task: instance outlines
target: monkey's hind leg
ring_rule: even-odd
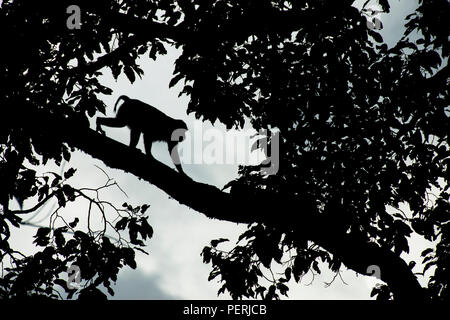
[[[101,134],[105,134],[105,133],[101,126],[104,125],[104,126],[113,127],[122,127],[126,126],[126,121],[123,120],[119,118],[113,118],[101,117],[97,117],[96,122],[96,131],[100,132]]]
[[[136,148],[137,145],[140,137],[141,132],[137,130],[133,129],[131,129],[130,132],[130,141],[129,146],[132,148]],[[146,152],[147,154],[147,151]]]
[[[150,134],[149,132],[143,134],[143,138],[144,144],[145,152],[147,156],[154,159],[154,158],[151,153],[151,149],[153,141],[153,139],[149,138]]]

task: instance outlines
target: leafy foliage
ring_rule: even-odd
[[[332,258],[328,253],[317,246],[305,240],[300,242],[292,235],[283,235],[276,229],[259,224],[253,224],[239,238],[238,244],[230,251],[219,250],[217,246],[228,239],[220,239],[211,241],[211,246],[205,247],[202,252],[204,263],[211,263],[213,268],[208,280],[212,280],[220,276],[220,280],[223,284],[218,294],[228,291],[234,299],[250,298],[279,299],[280,295],[288,296],[288,289],[287,284],[293,277],[296,282],[300,282],[302,277],[309,272],[320,274],[319,261],[327,262],[334,271],[339,270],[340,262]],[[285,270],[281,273],[276,275],[272,270],[272,263],[281,264]],[[268,282],[269,288],[265,287],[261,282]]]
[[[111,285],[116,282],[119,270],[125,266],[136,269],[135,249],[145,252],[141,247],[145,246],[143,240],[152,237],[153,230],[147,221],[147,217],[142,216],[148,205],[135,207],[125,204],[129,215],[121,218],[113,229],[119,236],[119,240],[107,235],[104,229],[100,232],[94,232],[90,230],[86,233],[77,228],[79,218],[61,227],[39,227],[32,242],[43,249],[32,255],[18,257],[15,251],[5,249],[5,253],[13,259],[13,266],[5,269],[7,273],[0,281],[0,298],[19,299],[33,297],[54,298],[63,297],[61,290],[56,290],[55,285],[63,288],[67,294],[67,298],[71,299],[74,295],[82,299],[106,299],[105,294],[98,287],[103,286],[109,294],[115,295]],[[72,266],[76,266],[80,271],[80,288],[75,288],[69,280],[64,278]],[[130,236],[129,242],[120,236],[120,231],[128,229]],[[130,221],[128,227],[122,223],[125,219]],[[138,239],[138,234],[133,234],[137,229],[142,239]]]
[[[228,127],[242,127],[248,118],[256,129],[277,128],[281,139],[280,169],[276,176],[261,176],[258,166],[240,168],[240,177],[228,184],[232,196],[263,193],[299,199],[314,205],[320,215],[333,222],[338,233],[354,235],[362,243],[370,243],[398,257],[409,252],[408,238],[414,233],[437,244],[423,252],[424,271],[431,276],[426,295],[433,299],[448,299],[449,215],[449,177],[448,30],[449,5],[446,0],[418,1],[418,8],[406,18],[404,36],[392,47],[387,46],[378,31],[368,28],[365,13],[352,6],[353,1],[266,0],[144,1],[3,1],[0,10],[0,27],[9,46],[0,52],[0,250],[2,258],[17,254],[9,247],[10,227],[19,228],[24,216],[55,196],[60,209],[84,195],[66,182],[75,171],[67,171],[63,177],[56,175],[39,177],[34,168],[51,160],[58,164],[69,159],[73,150],[48,128],[25,116],[40,113],[73,121],[81,131],[88,128],[89,118],[106,111],[101,97],[113,91],[99,82],[98,77],[107,68],[115,78],[123,73],[132,82],[143,75],[136,59],[145,54],[154,59],[167,53],[166,48],[170,44],[182,49],[169,86],[184,82],[181,93],[189,97],[188,111],[205,121],[220,121]],[[88,284],[79,297],[102,296],[94,289],[102,283],[107,289],[123,265],[135,266],[132,246],[140,250],[153,231],[143,214],[147,207],[135,208],[125,205],[126,215],[109,227],[119,232],[127,232],[130,244],[112,243],[104,229],[100,236],[68,225],[38,229],[34,244],[44,249],[29,257],[15,258],[15,265],[0,282],[3,296],[26,296],[32,293],[54,297],[53,285],[70,262],[75,261],[87,269],[83,279]],[[213,264],[210,280],[220,276],[223,283],[220,293],[227,291],[235,298],[249,297],[276,298],[287,293],[286,283],[292,276],[297,282],[307,271],[319,272],[317,261],[321,258],[336,273],[344,262],[292,231],[259,223],[250,225],[235,248],[228,252],[216,249],[223,239],[214,240],[203,252],[204,262]],[[74,2],[82,8],[82,29],[74,30],[65,29],[65,9]],[[284,268],[283,276],[271,278],[268,290],[259,282],[275,262]],[[21,205],[33,198],[38,202],[36,207],[15,212],[9,208],[13,198]],[[389,283],[372,292],[380,299],[396,298]],[[288,218],[292,226],[303,221],[298,209],[294,207]],[[374,0],[387,13],[390,9],[389,0]],[[37,265],[39,277],[30,277],[30,271]]]

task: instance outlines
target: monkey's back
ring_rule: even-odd
[[[134,99],[130,99],[121,105],[117,113],[117,117],[123,120],[129,128],[133,128],[143,133],[147,136],[151,136],[153,140],[167,140],[175,128],[173,128],[174,124],[176,121],[158,109],[146,103]]]

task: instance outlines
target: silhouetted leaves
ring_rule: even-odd
[[[223,242],[229,241],[230,240],[223,238],[219,238],[221,239],[213,240],[211,242],[211,246],[215,248],[219,245],[218,244],[222,243]]]
[[[128,78],[131,83],[133,83],[135,80],[135,75],[133,69],[131,67],[125,66],[124,68],[124,72]]]
[[[135,250],[145,251],[138,247],[124,246],[124,241],[116,241],[112,242],[107,235],[100,238],[90,231],[75,230],[80,219],[76,219],[66,226],[55,228],[42,227],[37,230],[33,244],[44,248],[33,255],[16,259],[14,268],[8,268],[7,277],[4,277],[0,283],[0,297],[21,298],[28,296],[41,296],[52,298],[58,297],[53,288],[57,285],[65,289],[68,300],[77,297],[81,299],[106,299],[105,294],[99,288],[103,287],[109,295],[115,295],[111,286],[117,279],[117,274],[124,265],[136,269]],[[152,227],[148,224],[147,217],[139,216],[134,216],[135,212],[145,211],[127,204],[131,211],[127,211],[130,216],[131,225],[144,240],[150,238],[153,233]],[[79,269],[81,280],[80,286],[72,289],[67,286],[67,281],[62,280],[70,265],[74,265]],[[117,233],[131,226],[122,222],[121,228],[116,228]],[[139,239],[135,244],[144,245]],[[145,209],[150,205],[143,205]]]
[[[69,225],[71,228],[75,228],[77,225],[79,221],[79,218],[76,217],[73,222],[69,223]]]
[[[128,217],[124,217],[122,218],[116,223],[115,228],[118,230],[124,230],[126,227],[129,221],[129,218]]]
[[[368,32],[371,37],[373,37],[373,38],[376,42],[381,43],[383,42],[383,39],[381,35],[377,32],[370,30]]]
[[[433,270],[427,291],[434,300],[448,298],[449,191],[448,186],[450,148],[448,144],[449,113],[448,104],[448,60],[449,50],[447,22],[450,10],[446,0],[419,1],[417,9],[406,18],[404,37],[389,49],[379,32],[367,26],[370,21],[378,26],[377,13],[367,11],[368,0],[361,11],[351,6],[352,1],[233,1],[212,0],[195,4],[189,1],[91,2],[84,5],[83,30],[68,33],[63,22],[67,1],[4,1],[0,10],[0,27],[7,47],[0,52],[0,106],[0,249],[2,256],[14,252],[9,246],[10,227],[19,228],[23,218],[10,209],[11,200],[16,200],[20,210],[30,200],[38,200],[36,211],[49,198],[56,198],[59,211],[79,197],[81,192],[68,184],[76,169],[38,176],[33,166],[46,165],[51,159],[57,166],[70,159],[72,150],[50,129],[37,122],[32,115],[40,113],[74,121],[81,133],[89,127],[89,118],[105,112],[106,106],[98,96],[111,94],[112,90],[99,82],[102,68],[110,69],[115,80],[123,73],[132,83],[143,74],[137,63],[140,55],[148,55],[152,60],[167,53],[165,44],[181,48],[170,87],[183,82],[181,93],[189,97],[188,111],[205,121],[222,122],[227,128],[241,127],[248,121],[257,129],[274,128],[279,129],[282,151],[279,156],[280,168],[276,175],[262,176],[259,166],[241,166],[239,178],[229,183],[231,196],[242,197],[262,193],[276,200],[281,197],[298,199],[306,208],[290,208],[282,223],[293,227],[303,222],[302,209],[314,212],[333,222],[337,230],[399,256],[410,249],[408,240],[412,232],[438,244],[424,253],[424,271]],[[68,292],[70,297],[103,298],[97,287],[102,286],[112,295],[111,283],[124,264],[136,269],[133,250],[141,250],[154,231],[144,215],[149,207],[125,204],[111,228],[127,239],[112,241],[105,234],[94,236],[92,230],[76,230],[78,218],[67,225],[38,229],[33,241],[42,251],[18,260],[16,266],[0,279],[0,297],[34,295],[53,297],[52,284],[63,286],[60,275],[65,272],[69,263],[76,262],[83,268],[83,281],[96,285]],[[251,225],[231,251],[221,251],[217,248],[225,244],[223,238],[215,240],[202,253],[204,262],[213,264],[210,280],[220,278],[223,284],[218,293],[229,292],[233,298],[256,297],[271,299],[287,294],[287,283],[292,278],[298,282],[305,273],[320,273],[319,259],[336,273],[345,262],[321,249],[304,236],[288,229],[260,223]],[[131,24],[109,20],[105,12],[122,12],[144,23],[158,22],[162,28],[134,30]],[[257,282],[275,264],[285,267],[280,277],[274,276],[267,288]],[[373,289],[379,300],[393,297],[388,285]],[[378,0],[381,9],[387,13],[390,9],[389,0]],[[399,213],[404,205],[410,208],[410,213]],[[251,212],[257,222],[259,212]]]
[[[43,246],[44,247],[48,245],[50,238],[49,239],[49,234],[51,230],[50,228],[39,228],[37,231],[36,235],[34,236],[35,240],[32,242],[39,246]]]
[[[392,295],[388,287],[389,286],[383,285],[379,286],[377,286],[373,288],[371,293],[370,296],[372,297],[376,296],[376,299],[382,301],[386,301],[391,299]]]
[[[203,262],[212,264],[212,270],[208,278],[209,282],[220,276],[220,280],[223,284],[218,294],[228,291],[234,299],[249,298],[278,299],[280,295],[288,296],[288,288],[287,284],[293,276],[298,283],[302,276],[312,270],[317,273],[321,273],[317,259],[321,258],[325,261],[330,261],[327,253],[317,248],[308,248],[306,243],[300,243],[295,256],[286,261],[282,261],[284,254],[292,244],[286,236],[283,240],[280,248],[279,244],[281,235],[276,230],[263,225],[255,224],[249,226],[248,230],[241,235],[237,245],[230,252],[217,248],[228,239],[219,239],[211,241],[211,246],[204,248],[202,252]],[[279,264],[285,263],[286,267],[283,274],[284,278],[280,276],[274,277],[274,272],[271,271],[273,259]],[[259,282],[263,280],[271,279],[272,284],[268,290]]]
[[[132,249],[128,248],[122,248],[122,252],[124,259],[124,263],[134,269],[136,268],[135,255],[134,251]]]
[[[138,219],[136,218],[131,218],[128,222],[129,235],[131,243],[137,245],[144,245],[144,242],[138,238],[139,234],[141,236],[143,240],[147,240],[147,238],[150,239],[153,235],[153,228],[149,225],[147,221],[147,217],[143,217]],[[122,225],[119,226],[122,227]]]

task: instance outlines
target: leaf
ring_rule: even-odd
[[[254,230],[252,229],[250,229],[246,231],[239,236],[238,241],[240,241],[244,239],[249,239],[255,236]],[[223,188],[228,187],[233,187],[234,184],[230,182]]]
[[[55,175],[54,173],[55,177],[52,182],[51,185],[51,187],[56,187],[58,185],[62,178],[60,178],[62,177],[56,174]]]
[[[394,241],[395,245],[395,247],[394,252],[399,255],[403,252],[409,253],[409,247],[407,239],[403,236],[397,236]]]
[[[209,247],[204,247],[204,248],[201,254],[199,255],[203,256],[203,263],[208,264],[211,260],[211,248]]]
[[[38,201],[41,201],[44,197],[48,196],[49,192],[49,188],[48,184],[45,184],[45,185],[41,187],[38,191]]]
[[[212,240],[211,242],[211,246],[215,248],[217,247],[217,245],[223,242],[225,242],[229,241],[229,239],[221,238],[220,239]]]
[[[67,93],[70,97],[70,95],[72,91],[76,81],[77,81],[75,77],[70,77],[68,81],[66,87]]]
[[[113,91],[111,88],[101,85],[99,85],[97,91],[105,95],[110,95],[114,92]]]
[[[167,53],[167,51],[163,42],[158,41],[156,44],[157,49],[159,54],[162,55],[168,54]]]
[[[315,261],[313,263],[313,268],[319,275],[321,272],[321,271],[319,267],[318,268],[318,263],[319,262]]]
[[[368,33],[376,42],[381,43],[383,42],[383,39],[381,35],[377,32],[373,31],[369,29],[368,32]]]
[[[85,233],[81,231],[78,230],[74,232],[74,234],[75,238],[79,239],[85,241],[83,240],[88,240],[89,238],[89,236]]]
[[[425,44],[425,40],[422,38],[421,38],[417,40],[416,43],[418,45],[420,45]]]
[[[58,201],[58,205],[61,207],[65,207],[66,203],[66,198],[63,191],[61,190],[55,194]]]
[[[55,242],[58,248],[62,248],[65,245],[66,241],[64,236],[63,233],[67,231],[67,227],[63,227],[56,229],[54,233]]]
[[[35,237],[34,235],[35,240],[32,242],[34,243],[38,246],[44,247],[48,245],[50,241],[50,237],[49,236],[51,229],[46,227],[42,228],[39,228],[37,231]]]
[[[156,45],[152,45],[149,52],[149,58],[153,60],[156,60],[157,50],[157,49]]]
[[[114,294],[115,294],[113,289],[112,288],[108,286],[107,289],[108,293],[112,296],[114,296]]]
[[[140,240],[137,239],[138,234],[139,230],[139,226],[137,224],[135,219],[131,219],[128,224],[128,228],[129,232],[130,242],[135,245],[136,245],[140,244]]]
[[[397,228],[398,232],[402,235],[409,236],[412,232],[412,230],[407,224],[400,220],[396,220],[394,223],[394,226]]]
[[[219,272],[214,271],[210,272],[210,273],[208,277],[208,281],[210,281],[216,278],[219,274]]]
[[[184,78],[184,75],[180,73],[178,74],[172,78],[169,84],[169,88],[171,88],[175,86],[180,80]]]
[[[132,68],[128,66],[124,66],[124,72],[131,83],[134,83],[135,79],[135,74]]]
[[[429,248],[425,249],[423,252],[422,250],[421,257],[424,257],[430,253],[432,253],[434,250],[432,248]]]
[[[138,54],[141,55],[145,54],[147,50],[147,46],[143,45],[144,46],[140,46],[137,51]]]
[[[271,285],[269,288],[268,293],[266,295],[265,299],[271,299],[275,297],[275,293],[276,289],[275,285]]]
[[[123,230],[125,229],[127,224],[129,220],[127,217],[124,217],[118,221],[115,226],[116,230]]]
[[[375,287],[374,287],[371,292],[370,295],[370,297],[374,297],[376,294],[377,296],[380,291],[379,288]]]
[[[284,272],[287,281],[289,281],[291,279],[292,271],[290,267],[288,267],[287,269],[286,267],[285,274]]]
[[[64,174],[64,178],[67,179],[68,179],[73,176],[76,171],[76,169],[72,168],[68,169]]]
[[[287,297],[288,295],[287,293],[289,289],[286,285],[282,283],[278,283],[277,285],[277,289],[279,290],[281,294]]]
[[[134,249],[139,251],[147,255],[149,255],[149,253],[141,248],[139,247],[134,247]]]
[[[218,291],[218,297],[219,295],[224,293],[226,288],[226,285],[223,285]]]
[[[146,218],[142,218],[141,221],[141,225],[140,232],[143,239],[146,240],[148,236],[149,239],[152,238],[153,234],[153,229],[148,223]]]
[[[145,204],[141,206],[140,212],[143,214],[147,211],[150,206],[151,205]]]
[[[22,218],[14,214],[6,214],[4,217],[14,226],[18,228],[20,227],[20,224],[22,220]],[[1,222],[1,218],[0,220]],[[1,240],[0,242],[1,244]]]
[[[75,228],[77,225],[79,221],[79,218],[76,217],[73,222],[69,223],[69,225],[71,228]]]
[[[63,184],[62,190],[67,200],[72,201],[76,200],[75,191],[70,185],[65,184],[64,186]]]
[[[123,67],[122,65],[111,65],[110,68],[112,72],[112,74],[115,80],[117,80],[119,75],[120,75]]]
[[[35,236],[33,237],[38,238],[42,238],[48,236],[51,230],[50,228],[46,227],[42,227],[38,229]]]
[[[389,1],[387,0],[378,0],[378,1],[382,8],[384,12],[388,13],[390,12],[390,8]]]
[[[129,266],[133,269],[136,269],[137,265],[136,264],[135,257],[135,253],[133,249],[126,247],[125,247],[121,249],[123,258],[124,259],[124,263]]]
[[[264,298],[264,291],[266,291],[266,288],[262,286],[261,286],[257,288],[256,289],[255,291],[257,296],[258,294],[261,295],[261,298]]]

